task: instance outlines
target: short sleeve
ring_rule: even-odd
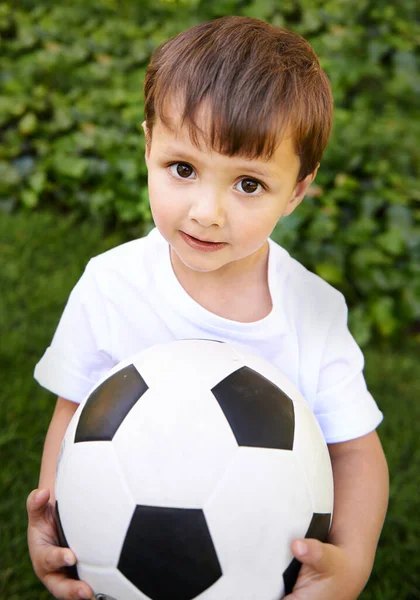
[[[340,295],[338,307],[332,320],[327,334],[322,356],[314,412],[320,425],[327,443],[332,443],[346,441],[365,435],[376,429],[384,417],[367,387],[363,373],[364,365],[364,357],[360,348],[348,329],[348,311],[344,296]]]
[[[57,395],[72,401],[80,403],[98,380],[105,375],[114,364],[110,353],[108,325],[104,299],[95,281],[93,270],[89,261],[83,274],[71,292],[53,337],[51,344],[35,367],[34,377],[40,385]]]

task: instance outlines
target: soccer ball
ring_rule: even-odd
[[[182,340],[154,346],[122,362],[97,384],[73,416],[65,435],[57,465],[56,490],[56,512],[61,546],[70,546],[77,557],[77,576],[89,584],[99,600],[278,600],[293,589],[300,565],[291,553],[291,543],[295,538],[314,537],[324,541],[329,531],[333,505],[333,480],[328,450],[316,419],[302,395],[278,369],[241,345],[210,340]]]

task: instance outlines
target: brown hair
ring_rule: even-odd
[[[288,127],[294,140],[296,154],[300,157],[301,165],[297,182],[302,180],[315,169],[326,147],[331,133],[333,114],[333,100],[329,81],[309,43],[300,35],[258,19],[239,16],[227,16],[199,24],[161,44],[153,53],[145,75],[144,87],[146,124],[151,136],[156,117],[170,130],[170,125],[164,113],[165,100],[169,98],[182,98],[181,127],[187,119],[191,139],[198,148],[197,130],[205,140],[204,133],[195,122],[195,115],[203,100],[209,102],[211,118],[210,138],[207,147],[229,156],[239,155],[254,159],[269,160]]]

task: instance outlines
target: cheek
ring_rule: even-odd
[[[165,185],[165,181],[160,177],[149,175],[148,182],[148,192],[150,204],[153,213],[163,213],[170,210],[176,204],[172,201],[174,200],[174,195],[170,189]]]
[[[170,235],[172,230],[177,228],[183,216],[182,209],[182,203],[174,190],[169,187],[161,177],[148,177],[148,190],[150,206],[154,222],[156,226],[161,232],[166,237]]]
[[[265,207],[261,207],[261,210],[252,211],[235,220],[235,230],[242,240],[244,244],[251,246],[257,245],[269,237],[279,218],[278,212],[269,210]]]

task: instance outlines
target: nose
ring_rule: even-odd
[[[198,192],[191,205],[189,213],[189,217],[198,223],[203,227],[210,227],[215,225],[220,227],[224,225],[225,221],[225,209],[222,193],[215,191],[205,194]]]

